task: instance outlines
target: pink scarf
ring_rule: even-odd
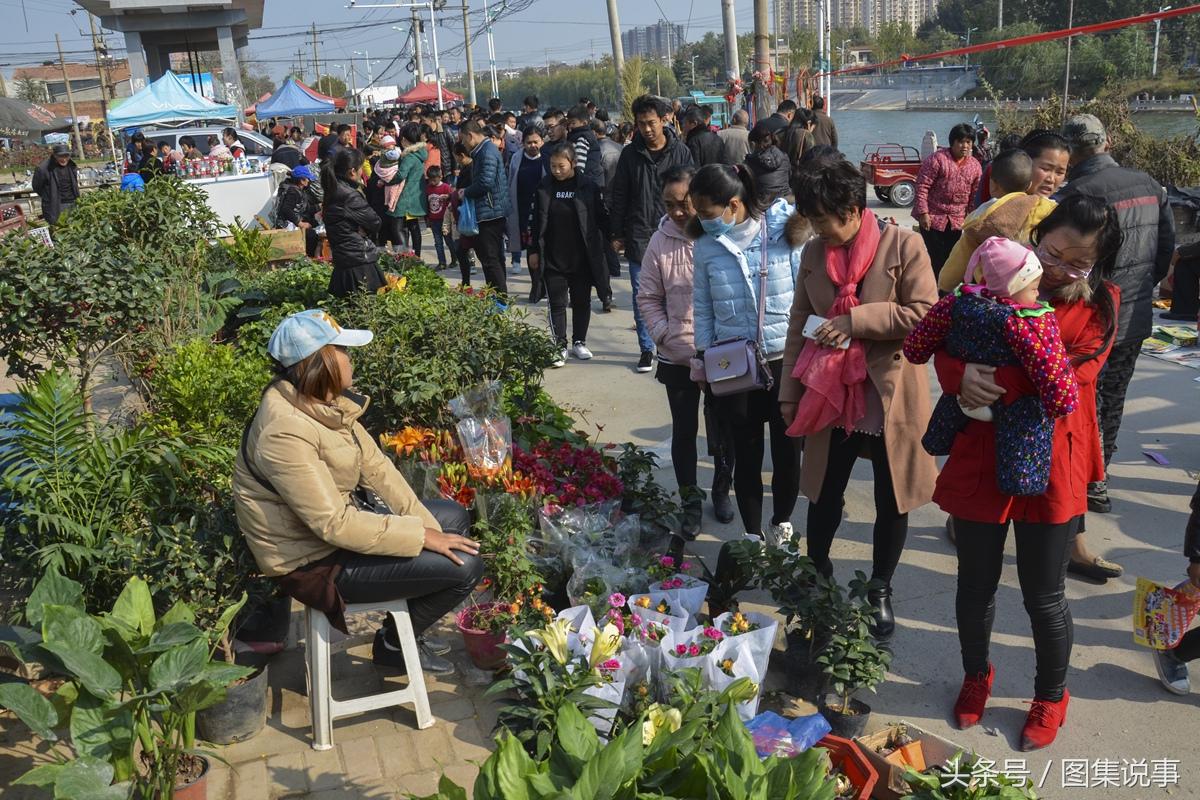
[[[385,205],[389,211],[394,211],[402,189],[402,184],[388,184],[394,178],[398,171],[399,164],[388,167],[377,166],[374,172],[381,180],[384,185],[384,193]]]
[[[867,375],[864,343],[853,339],[848,349],[823,347],[814,340],[807,340],[791,374],[804,385],[805,391],[798,405],[795,419],[786,432],[792,436],[805,436],[837,425],[850,433],[865,414],[865,382]],[[880,228],[871,210],[864,209],[858,234],[848,246],[826,247],[826,273],[837,290],[836,297],[826,316],[831,319],[848,313],[861,303],[857,296],[858,286],[872,265],[880,239]]]

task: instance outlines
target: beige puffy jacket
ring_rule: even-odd
[[[251,461],[253,475],[239,452],[232,482],[238,524],[260,568],[269,576],[281,576],[341,549],[376,555],[412,557],[422,552],[425,528],[441,530],[437,521],[418,499],[397,469],[358,421],[367,406],[368,398],[348,393],[331,403],[304,403],[291,383],[279,380],[265,392],[248,434],[243,454]],[[357,510],[349,496],[360,484],[374,491],[395,513],[390,516]],[[263,485],[254,474],[266,480],[275,491]]]

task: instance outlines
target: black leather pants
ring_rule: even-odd
[[[347,604],[407,599],[414,631],[419,635],[466,599],[482,577],[483,563],[480,557],[458,552],[463,565],[459,566],[441,554],[423,550],[419,555],[409,558],[352,553],[347,556],[336,582],[338,589]],[[455,502],[446,500],[431,500],[424,503],[447,533],[469,534],[470,514]]]
[[[1061,700],[1073,641],[1073,623],[1064,593],[1066,567],[1079,520],[1077,518],[1061,525],[1014,522],[1018,576],[1025,607],[1030,618],[1035,649],[1036,669],[1035,698],[1052,701]],[[995,610],[995,594],[1001,574],[1008,525],[976,522],[954,518],[958,559],[956,608],[963,667],[968,676],[987,672],[989,642]]]

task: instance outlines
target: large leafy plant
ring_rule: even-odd
[[[793,758],[759,758],[750,735],[732,707],[727,706],[714,725],[701,718],[686,720],[673,714],[659,726],[647,715],[642,724],[632,726],[604,743],[581,710],[566,704],[558,712],[549,755],[541,760],[529,756],[517,738],[507,733],[500,735],[496,752],[483,763],[471,796],[476,800],[511,800],[518,797],[533,800],[633,800],[655,797],[689,800],[833,800],[834,788],[827,776],[828,758],[821,749],[811,749]],[[443,777],[438,793],[423,800],[467,800],[467,792]]]
[[[258,598],[267,589],[236,525],[228,487],[233,450],[197,438],[187,441],[163,435],[146,425],[125,430],[100,428],[85,409],[70,377],[51,371],[23,389],[20,408],[5,418],[4,430],[10,464],[0,476],[0,490],[11,499],[3,512],[4,532],[0,553],[22,574],[33,577],[52,569],[81,582],[84,606],[93,612],[110,607],[132,576],[153,577],[154,598],[162,611],[179,599],[192,604],[199,616],[199,624],[207,629],[217,625],[217,614],[245,592]]]
[[[182,763],[196,755],[195,713],[223,700],[227,684],[250,675],[251,669],[212,661],[214,628],[204,632],[195,623],[195,612],[185,604],[177,603],[161,617],[156,617],[148,585],[133,577],[107,613],[92,616],[83,609],[83,586],[51,571],[37,584],[26,605],[25,618],[30,627],[6,644],[21,660],[42,662],[69,679],[48,699],[23,682],[0,685],[0,705],[14,712],[37,737],[49,742],[70,739],[71,756],[52,749],[52,762],[35,767],[16,782],[44,787],[63,800],[117,800],[137,791],[144,797],[171,798]],[[222,611],[216,628],[227,627],[245,599]]]
[[[905,770],[903,779],[913,790],[909,796],[913,800],[1037,800],[1038,796],[1031,786],[1028,778],[1014,778],[1003,774],[973,769],[963,753],[959,751],[942,769],[919,772],[910,768]]]

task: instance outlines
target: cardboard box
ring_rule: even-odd
[[[875,750],[886,743],[893,730],[903,725],[907,730],[908,736],[920,743],[927,768],[943,765],[961,751],[965,753],[964,764],[973,761],[973,752],[944,738],[928,732],[911,723],[903,721],[897,723],[889,723],[885,728],[855,739],[868,761],[876,770],[879,776],[872,797],[878,800],[896,800],[910,794],[910,787],[902,778],[906,767],[891,763]]]
[[[279,229],[260,230],[260,233],[270,239],[271,247],[269,262],[289,261],[306,253],[304,231],[299,229],[290,231]],[[222,237],[220,241],[227,244],[232,244],[232,237]]]

